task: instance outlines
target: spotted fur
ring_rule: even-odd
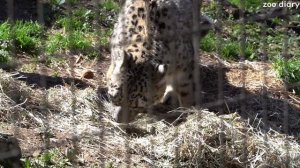
[[[108,80],[108,92],[113,103],[118,106],[123,106],[124,100],[128,106],[129,114],[131,109],[146,108],[158,102],[165,102],[170,96],[176,99],[180,106],[188,107],[194,105],[194,95],[193,72],[194,68],[192,36],[192,0],[126,0],[120,13],[111,39],[111,64],[107,74]],[[208,28],[203,30],[206,35]],[[209,25],[208,20],[205,24]],[[118,113],[122,113],[121,109]],[[118,118],[117,121],[122,121]]]

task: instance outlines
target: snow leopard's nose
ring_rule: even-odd
[[[125,111],[121,109],[123,108],[120,106],[116,106],[114,110],[111,111],[113,119],[117,122],[120,123],[127,123],[129,122],[128,113],[125,113],[129,111]]]
[[[137,115],[137,111],[134,110],[129,108],[126,111],[123,107],[119,106],[115,106],[113,110],[111,110],[111,114],[113,119],[118,123],[128,123],[133,121]]]

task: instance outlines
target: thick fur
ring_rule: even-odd
[[[111,64],[107,74],[108,82],[108,92],[113,103],[118,106],[128,106],[129,114],[131,109],[138,108],[147,108],[156,103],[165,101],[171,97],[177,99],[178,106],[188,107],[194,105],[194,85],[193,81],[194,61],[194,53],[192,41],[192,29],[193,25],[192,20],[192,0],[126,0],[120,13],[111,39]],[[210,23],[204,16],[201,21],[200,26],[207,26],[198,33],[205,35],[210,27]],[[122,109],[118,111],[122,114]],[[117,121],[122,121],[118,118]]]

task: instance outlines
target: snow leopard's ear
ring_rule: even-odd
[[[200,32],[200,37],[203,37],[208,34],[208,33],[213,27],[213,22],[210,18],[205,15],[202,15],[200,18],[199,29],[200,27],[199,34]]]

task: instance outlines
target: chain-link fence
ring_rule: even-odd
[[[299,33],[299,1],[269,1],[197,0],[124,0],[120,2],[109,0],[30,1],[0,0],[0,59],[1,63],[0,96],[0,166],[9,167],[296,167],[300,166],[300,147],[299,143],[300,117],[300,109],[299,82],[300,78]],[[36,27],[21,27],[28,22]],[[35,47],[27,47],[28,42]]]

